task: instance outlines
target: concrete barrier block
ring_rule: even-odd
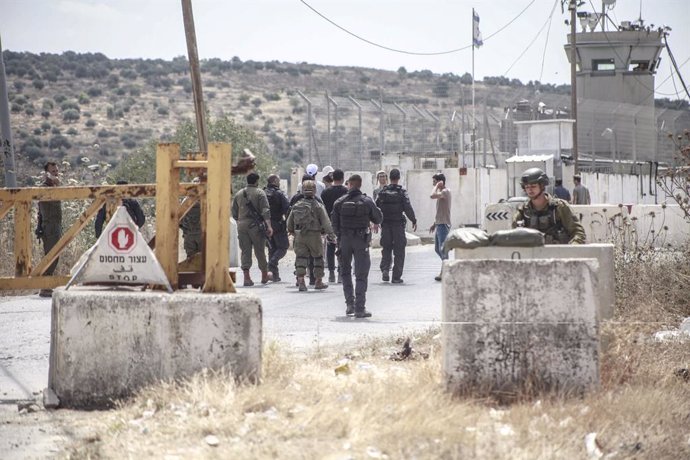
[[[443,372],[449,390],[454,391],[477,387],[494,391],[515,391],[530,385],[535,385],[540,388],[585,391],[596,387],[599,382],[599,346],[597,317],[597,261],[593,259],[543,260],[497,260],[457,260],[444,263],[443,290]]]
[[[473,249],[455,249],[454,255],[455,259],[466,259],[470,260],[485,259],[553,259],[592,258],[597,259],[599,265],[598,274],[598,285],[597,294],[598,302],[597,319],[604,320],[612,318],[615,304],[614,244],[600,244],[570,245],[549,245],[537,247],[500,247],[492,246]]]
[[[239,379],[256,380],[261,374],[262,314],[260,298],[249,294],[218,294],[145,292],[130,290],[117,290],[77,287],[69,290],[59,289],[54,292],[52,310],[49,387],[59,398],[61,407],[95,407],[109,405],[112,400],[130,395],[139,388],[160,381],[187,377],[205,368],[216,370],[226,369]]]

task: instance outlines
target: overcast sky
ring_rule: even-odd
[[[569,65],[563,47],[569,28],[563,22],[570,14],[561,12],[560,0],[304,0],[313,8],[345,29],[379,45],[414,53],[435,53],[467,47],[455,53],[427,56],[400,53],[383,49],[355,38],[318,15],[299,0],[192,0],[200,59],[218,57],[227,60],[237,56],[244,60],[302,62],[330,65],[355,66],[395,70],[403,66],[409,71],[429,69],[436,73],[452,72],[459,75],[471,71],[471,13],[473,6],[480,17],[480,29],[485,40],[484,46],[475,51],[475,77],[500,76],[558,84],[570,82]],[[67,50],[79,52],[100,52],[111,58],[170,58],[187,55],[180,0],[0,0],[0,32],[3,50],[60,53]],[[641,12],[646,24],[672,26],[669,43],[686,83],[690,85],[690,0],[618,0],[610,16],[617,22],[637,19]],[[670,60],[664,50],[657,78],[657,97],[677,97],[670,73]],[[601,9],[601,0],[587,0],[579,9],[593,11],[592,3]],[[677,95],[684,96],[676,76]],[[526,48],[525,56],[514,62]]]

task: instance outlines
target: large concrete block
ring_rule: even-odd
[[[457,391],[467,388],[479,388],[497,391],[513,391],[532,385],[539,387],[584,391],[596,387],[599,382],[599,352],[598,325],[596,317],[597,263],[594,259],[546,260],[463,260],[449,261],[444,264],[443,288],[443,370],[449,391]]]
[[[224,368],[238,378],[256,379],[261,375],[262,317],[261,303],[258,297],[244,293],[232,294],[168,293],[86,288],[77,287],[69,290],[57,289],[53,295],[49,381],[49,387],[58,396],[63,407],[87,407],[108,405],[111,400],[129,395],[142,386],[160,381],[187,377],[205,368],[217,370]]]
[[[597,295],[599,307],[597,313],[599,321],[609,319],[613,316],[615,304],[614,244],[586,244],[584,245],[549,245],[537,247],[500,247],[492,246],[473,249],[455,249],[454,255],[455,259],[556,259],[593,258],[597,259],[599,265],[598,274],[598,284]]]

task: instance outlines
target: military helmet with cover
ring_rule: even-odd
[[[314,181],[312,180],[307,180],[303,182],[302,187],[302,191],[305,197],[309,198],[313,198],[315,195],[316,189],[316,185]]]
[[[543,186],[549,185],[549,181],[548,177],[542,169],[538,168],[529,168],[522,173],[521,180],[521,185],[524,189],[524,187],[529,184],[539,184]]]

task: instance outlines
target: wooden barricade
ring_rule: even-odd
[[[236,292],[229,274],[229,231],[231,196],[231,148],[229,144],[211,143],[209,147],[208,160],[180,160],[179,144],[159,144],[157,151],[156,184],[66,187],[39,187],[0,189],[0,220],[14,208],[14,249],[15,277],[0,277],[0,290],[35,289],[53,288],[67,284],[70,276],[43,276],[47,269],[74,238],[91,220],[105,203],[110,211],[125,198],[156,197],[156,222],[155,253],[174,290],[179,288],[178,267],[178,231],[179,221],[197,201],[201,201],[202,211],[202,236],[211,234],[211,239],[205,243],[200,264],[184,262],[185,267],[199,268],[204,292]],[[63,234],[58,242],[34,267],[31,260],[33,236],[31,225],[32,205],[34,201],[66,201],[70,200],[93,200],[89,206]],[[182,168],[207,170],[207,181],[197,183],[180,183],[180,172]],[[185,200],[180,204],[179,196],[186,196]]]

